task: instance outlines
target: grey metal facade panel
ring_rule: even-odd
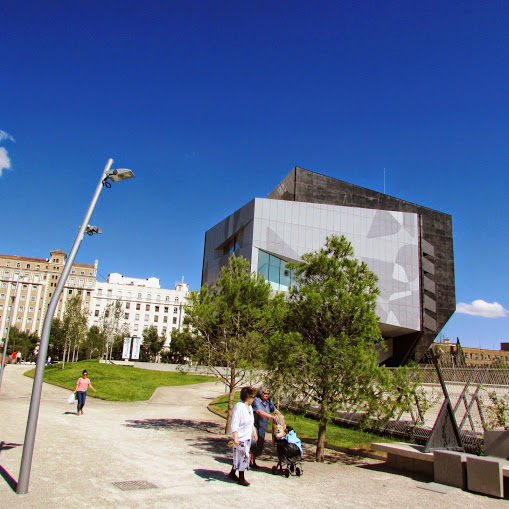
[[[421,219],[421,238],[424,243],[425,252],[433,255],[431,260],[434,264],[435,275],[421,276],[429,281],[422,287],[423,297],[429,287],[435,286],[437,312],[427,318],[436,321],[436,331],[440,331],[454,312],[456,304],[455,299],[454,260],[452,229],[452,219],[450,215],[361,187],[297,167],[295,167],[275,190],[269,194],[269,198],[304,202],[328,204],[417,213]],[[436,336],[436,332],[424,330],[419,336],[410,335],[405,343],[401,340],[395,341],[393,363],[398,364],[414,360],[419,361]]]

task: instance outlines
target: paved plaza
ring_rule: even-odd
[[[15,484],[18,477],[32,383],[23,373],[32,366],[7,365],[0,393],[0,508],[18,509],[73,508],[238,508],[257,507],[261,493],[265,493],[265,506],[297,508],[313,506],[317,508],[437,508],[507,508],[507,502],[476,495],[452,488],[444,489],[445,493],[434,491],[435,485],[388,471],[382,462],[329,451],[324,464],[312,462],[314,447],[305,444],[304,476],[286,479],[269,473],[276,457],[271,446],[260,462],[261,469],[246,473],[251,486],[242,488],[227,478],[231,463],[227,437],[223,434],[224,420],[207,410],[207,403],[224,391],[224,386],[215,383],[158,389],[150,401],[130,403],[107,402],[88,397],[84,416],[75,416],[75,406],[66,405],[68,390],[44,384],[28,495],[15,494]],[[90,380],[94,381],[93,372],[89,372]]]

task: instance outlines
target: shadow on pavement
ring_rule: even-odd
[[[380,463],[363,465],[361,465],[358,467],[368,470],[376,472],[382,472],[395,475],[402,476],[421,482],[429,482],[430,478],[424,474],[419,474],[419,473],[400,470],[397,470],[387,466],[385,462]]]
[[[13,491],[16,492],[17,486],[17,482],[1,465],[0,467],[0,475],[6,482]]]
[[[194,471],[196,475],[202,478],[208,482],[215,481],[219,481],[229,483],[234,482],[228,478],[228,474],[223,471],[216,470],[200,469],[195,469]]]
[[[22,446],[22,444],[14,443],[6,443],[5,441],[1,441],[0,444],[0,453],[5,450],[8,450],[13,448],[16,447]]]
[[[125,426],[130,427],[150,429],[166,429],[174,431],[178,431],[187,432],[191,429],[195,431],[209,432],[214,433],[220,432],[223,428],[215,422],[207,421],[200,421],[180,419],[144,419],[142,420],[127,420]]]
[[[190,438],[185,441],[190,442],[189,445],[201,451],[214,454],[225,455],[231,454],[231,449],[228,448],[227,443],[231,438],[227,436],[221,437],[199,437],[198,439]]]

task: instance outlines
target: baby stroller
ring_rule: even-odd
[[[292,427],[285,427],[281,431],[281,425],[276,422],[273,425],[273,432],[274,442],[276,446],[278,458],[278,464],[272,467],[272,475],[283,475],[287,478],[291,475],[301,476],[303,473],[302,462],[302,451],[301,442]],[[279,433],[277,429],[279,426]]]

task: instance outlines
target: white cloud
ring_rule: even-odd
[[[9,134],[6,132],[2,130],[0,130],[0,141],[8,140],[9,141],[15,141],[13,137]]]
[[[472,304],[462,303],[458,303],[456,308],[456,312],[462,314],[466,314],[475,316],[479,316],[487,318],[493,318],[508,317],[509,311],[497,302],[491,303],[486,302],[483,300],[474,300]]]
[[[12,168],[11,167],[11,162],[6,150],[4,147],[0,147],[0,178],[2,175],[3,170]]]

